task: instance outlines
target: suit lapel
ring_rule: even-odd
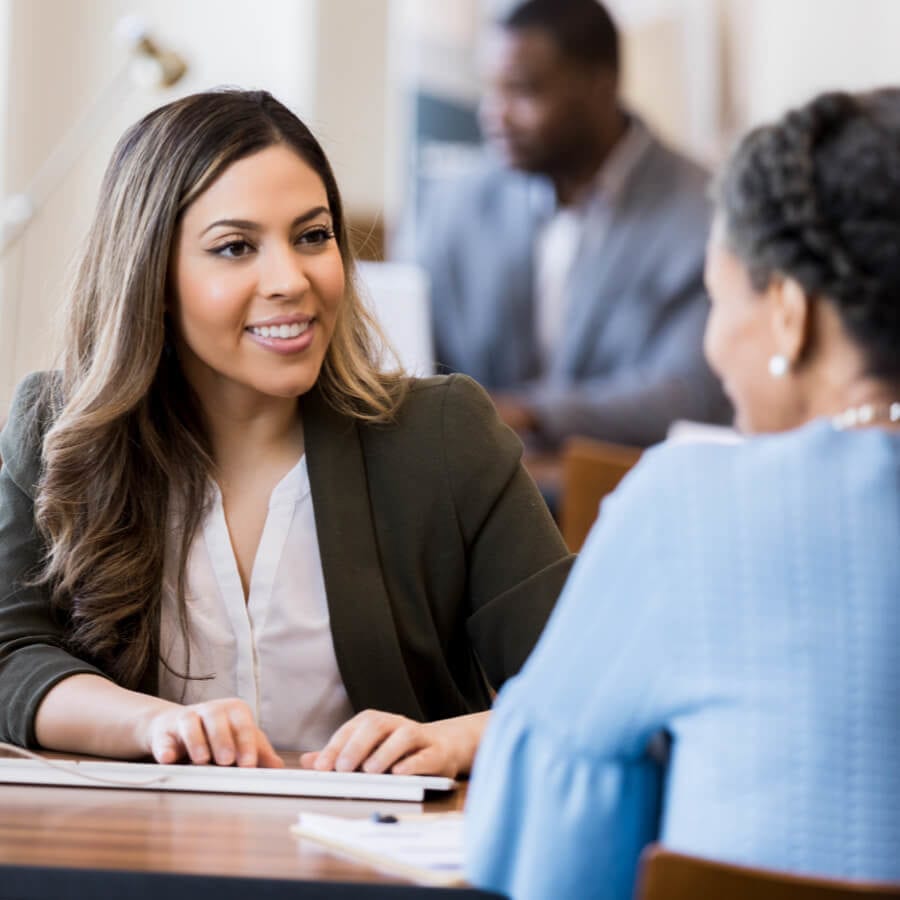
[[[466,321],[460,325],[460,339],[468,345],[468,352],[475,362],[469,371],[480,376],[490,386],[507,388],[537,376],[540,369],[534,331],[534,271],[533,258],[537,232],[552,208],[550,188],[537,179],[513,172],[497,171],[496,182],[483,199],[480,210],[481,220],[466,233],[465,249],[467,281],[460,287],[466,310]]]
[[[652,145],[642,153],[621,194],[610,209],[596,204],[589,211],[585,229],[569,278],[571,289],[560,351],[555,357],[552,376],[567,381],[580,376],[586,363],[594,354],[594,348],[603,338],[603,329],[610,315],[618,308],[623,287],[635,283],[635,272],[642,266],[642,260],[635,256],[635,250],[646,243],[646,225],[641,226],[642,216],[634,214],[634,207],[641,204],[640,192],[641,180],[652,156]]]
[[[405,665],[382,572],[369,495],[367,475],[358,424],[329,407],[317,389],[305,396],[301,404],[313,505],[335,651],[342,678],[354,709],[381,708],[422,720],[422,712]]]
[[[640,264],[640,260],[634,258],[635,243],[630,223],[615,221],[620,214],[614,209],[610,215],[610,226],[603,228],[603,235],[586,231],[569,277],[571,287],[561,348],[554,361],[553,375],[568,380],[579,376],[585,363],[593,354],[593,349],[602,339],[602,332],[606,321],[617,305],[622,286]]]

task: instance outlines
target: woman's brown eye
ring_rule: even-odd
[[[239,258],[247,254],[251,248],[250,245],[243,241],[232,241],[215,248],[211,251],[215,255],[227,258]]]

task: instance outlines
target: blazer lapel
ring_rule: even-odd
[[[472,361],[467,371],[491,387],[508,388],[538,376],[540,369],[534,334],[533,261],[535,237],[549,210],[544,185],[537,179],[500,170],[496,172],[496,182],[479,202],[480,220],[463,233],[461,253],[465,260],[459,271],[461,283],[456,287],[465,316],[454,331],[459,347],[459,358]]]
[[[380,708],[420,720],[424,717],[405,665],[383,576],[373,521],[365,463],[358,424],[329,407],[319,391],[314,389],[301,400],[307,458],[314,512],[334,645],[338,664],[353,709]]]
[[[620,196],[608,207],[595,206],[589,211],[584,234],[569,277],[572,288],[560,350],[555,359],[552,374],[555,380],[569,381],[578,378],[598,343],[603,340],[603,329],[609,317],[620,305],[623,286],[636,283],[635,271],[641,268],[642,261],[635,251],[647,242],[647,225],[635,211],[636,205],[642,202],[637,191],[652,156],[652,146],[643,151]]]
[[[554,361],[553,375],[567,381],[578,377],[586,360],[592,356],[594,347],[602,340],[602,332],[605,322],[616,306],[623,282],[630,277],[629,272],[640,265],[640,260],[634,258],[635,244],[629,223],[614,223],[605,230],[602,241],[591,240],[591,234],[586,234],[570,274],[569,283],[572,287],[566,315],[566,325],[560,350]],[[616,214],[613,210],[610,218],[615,220]]]

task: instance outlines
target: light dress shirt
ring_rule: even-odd
[[[650,143],[649,134],[645,126],[636,119],[632,119],[624,135],[615,145],[594,179],[572,204],[557,208],[538,232],[535,245],[535,331],[543,371],[547,371],[560,342],[568,306],[567,283],[586,228],[592,231],[592,247],[596,248],[611,224],[612,212],[631,175]]]
[[[186,590],[190,632],[190,679],[181,677],[187,670],[186,646],[177,613],[172,552],[166,555],[170,563],[164,582],[161,623],[160,697],[186,704],[236,696],[248,703],[260,727],[276,748],[298,750],[321,749],[333,732],[354,713],[339,672],[333,644],[305,454],[272,490],[265,524],[254,563],[246,602],[226,522],[220,490],[215,486],[209,511],[192,544],[186,572]]]

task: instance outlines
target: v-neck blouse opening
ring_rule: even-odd
[[[180,678],[161,664],[159,672],[161,697],[189,703],[237,695],[247,703],[274,745],[294,749],[317,749],[353,712],[338,670],[333,643],[305,453],[273,488],[252,571],[246,600],[224,513],[221,491],[214,485],[211,506],[192,543],[187,569],[187,606],[191,632],[190,673],[213,676],[205,680]],[[170,668],[183,673],[187,659],[172,589],[165,589],[160,643]]]

